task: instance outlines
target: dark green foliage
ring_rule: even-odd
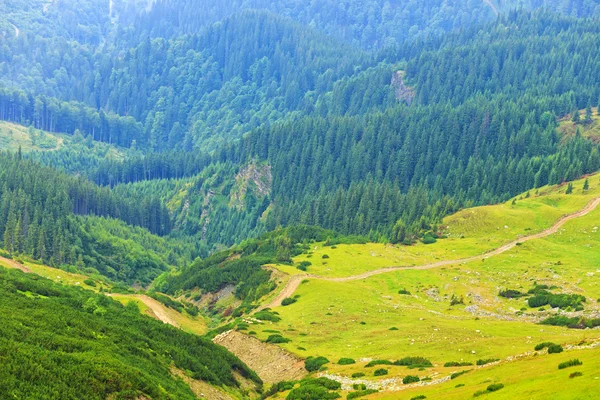
[[[399,329],[396,327],[392,327],[388,330],[392,331],[396,331]]]
[[[381,369],[376,369],[374,372],[374,376],[383,376],[388,374],[388,370],[383,368],[379,368]]]
[[[546,325],[559,326],[563,326],[574,329],[578,329],[593,328],[600,326],[600,318],[590,319],[583,317],[569,317],[561,315],[557,315],[550,317],[541,322],[541,324]]]
[[[465,370],[457,372],[451,374],[450,378],[453,379],[454,379],[471,371],[472,370]]]
[[[411,295],[411,292],[409,291],[404,288],[398,291],[399,294],[406,295]]]
[[[547,292],[542,291],[538,291],[536,295],[528,299],[528,305],[533,308],[549,305],[553,308],[557,307],[563,309],[570,307],[574,308],[582,305],[586,300],[585,296],[574,294],[554,294]]]
[[[409,400],[423,400],[427,398],[425,395],[419,395],[417,396],[413,397]]]
[[[407,375],[402,380],[403,384],[407,384],[419,382],[420,380],[421,379],[417,376]]]
[[[263,310],[254,314],[254,318],[255,318],[262,321],[279,322],[281,319],[278,315],[273,312],[269,310]]]
[[[406,366],[410,368],[432,367],[433,365],[430,360],[423,357],[405,357],[394,362],[393,365],[402,366]]]
[[[174,300],[167,296],[163,294],[151,291],[147,293],[148,295],[161,303],[167,307],[171,308],[181,313],[184,309],[184,305],[181,302]]]
[[[278,344],[287,343],[291,341],[291,339],[283,337],[282,335],[278,334],[272,334],[274,335],[271,335],[266,339],[266,343]]]
[[[96,287],[96,282],[94,280],[90,279],[85,279],[83,282],[89,286],[94,287]]]
[[[261,380],[233,355],[206,339],[195,336],[141,315],[135,307],[125,307],[110,298],[77,288],[63,286],[37,276],[0,268],[0,311],[4,317],[0,329],[0,351],[3,355],[3,365],[11,367],[0,369],[0,381],[4,383],[2,391],[12,393],[18,398],[52,399],[57,398],[77,398],[100,399],[111,396],[164,398],[164,390],[181,400],[196,398],[181,380],[173,378],[169,372],[172,364],[181,369],[190,371],[193,377],[217,385],[237,387],[234,370],[257,383]],[[36,379],[26,378],[35,369]]]
[[[302,261],[295,267],[298,269],[302,271],[307,271],[308,267],[312,265],[312,263],[308,261]]]
[[[570,379],[578,377],[583,376],[583,373],[578,371],[571,373],[569,376]]]
[[[464,297],[461,295],[460,297],[453,294],[451,298],[450,305],[451,306],[460,305],[464,305]]]
[[[550,346],[555,344],[551,342],[543,342],[538,344],[537,344],[534,349],[535,351],[539,351],[549,347]]]
[[[293,389],[297,382],[295,381],[282,381],[280,382],[274,383],[269,389],[262,394],[261,399],[265,399],[269,397],[273,396],[278,393],[288,391]]]
[[[378,390],[372,389],[363,389],[365,390],[360,390],[353,392],[349,393],[346,397],[347,400],[363,397],[368,395],[373,394],[378,392]]]
[[[558,367],[559,371],[561,369],[565,369],[574,366],[579,366],[583,364],[579,359],[573,359],[559,364]]]
[[[293,298],[286,298],[282,300],[281,305],[283,306],[287,306],[297,302],[297,299]]]
[[[476,361],[476,365],[486,365],[486,364],[494,362],[499,361],[499,359],[489,358],[491,359],[480,359]]]
[[[393,365],[393,362],[392,362],[388,360],[371,360],[364,366],[367,367],[371,367],[379,365]]]
[[[326,388],[322,386],[314,384],[304,384],[299,387],[292,390],[286,398],[288,400],[329,400],[336,399],[341,397],[337,392],[331,392]]]
[[[444,365],[444,367],[458,367],[467,366],[471,366],[474,364],[471,362],[446,362]]]
[[[517,290],[510,289],[506,289],[499,292],[499,296],[502,297],[510,299],[523,297],[527,295]]]
[[[308,357],[305,361],[305,369],[310,372],[318,371],[321,367],[330,362],[327,358],[320,356],[316,357]]]
[[[562,353],[563,351],[563,347],[560,345],[556,344],[552,344],[548,346],[548,354]]]
[[[338,362],[339,365],[347,365],[354,364],[357,362],[354,359],[350,358],[341,358]]]
[[[366,375],[362,372],[356,372],[351,375],[352,378],[360,378],[365,376]]]
[[[484,394],[486,394],[497,391],[503,388],[505,386],[502,384],[491,384],[485,389],[487,390],[476,391],[478,392],[474,393],[473,397],[478,397]]]

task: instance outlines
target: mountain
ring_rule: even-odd
[[[472,396],[592,398],[598,319],[595,256],[598,195],[600,79],[600,6],[598,1],[428,0],[419,3],[393,0],[301,1],[76,0],[32,1],[11,0],[0,4],[0,238],[0,264],[29,274],[0,270],[1,305],[8,316],[0,352],[13,367],[0,375],[0,392],[19,397],[74,398],[78,388],[89,398],[285,398],[289,399],[434,397],[463,398]],[[27,379],[30,370],[41,371],[39,384]],[[88,371],[70,382],[67,378],[76,370]],[[516,374],[518,366],[534,372]]]

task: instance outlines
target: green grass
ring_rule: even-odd
[[[600,311],[600,305],[595,300],[600,297],[600,208],[585,216],[569,221],[555,234],[545,238],[526,242],[492,258],[427,270],[400,270],[349,282],[336,282],[311,278],[293,293],[301,296],[301,302],[276,309],[282,321],[268,324],[270,328],[285,331],[292,342],[281,346],[300,355],[317,355],[336,360],[345,357],[355,358],[358,363],[350,365],[328,364],[328,372],[348,377],[365,369],[365,358],[393,360],[409,356],[421,356],[432,360],[434,367],[426,369],[428,375],[437,372],[442,376],[474,368],[472,372],[446,383],[406,393],[406,399],[422,393],[429,398],[467,398],[494,383],[502,383],[506,386],[501,391],[483,395],[498,398],[550,398],[548,394],[560,389],[565,398],[587,399],[594,375],[592,368],[578,352],[526,357],[521,361],[507,363],[505,359],[531,352],[537,343],[551,341],[564,346],[600,338],[600,330],[578,330],[540,325],[535,323],[554,313],[549,310],[541,311],[527,307],[527,298],[508,299],[497,296],[501,290],[512,289],[525,293],[536,284],[556,285],[555,293],[583,294],[587,299],[584,313],[592,315]],[[317,244],[312,247],[313,257],[298,256],[296,262],[307,259],[313,263],[307,273],[332,277],[342,277],[394,265],[418,265],[433,261],[476,255],[522,236],[538,232],[552,225],[562,216],[579,210],[600,194],[600,176],[590,176],[590,190],[582,192],[583,180],[574,182],[575,193],[565,196],[566,185],[541,188],[516,202],[465,210],[445,219],[450,237],[428,246],[397,247],[378,244],[354,245],[339,245],[334,249]],[[556,371],[559,363],[576,357],[584,362],[583,376],[573,379]],[[446,361],[475,362],[480,359],[501,359],[500,364],[482,367],[442,367]],[[388,378],[402,378],[415,372],[409,368],[390,365]],[[452,296],[463,296],[466,304],[449,307]],[[558,382],[544,386],[552,380],[535,371],[542,366]],[[564,384],[577,389],[575,397],[562,389]],[[368,398],[400,398],[390,394],[379,393]],[[295,268],[276,266],[280,271],[294,273]],[[322,254],[329,254],[326,266],[320,263]],[[397,294],[400,289],[410,290],[411,296]],[[378,380],[369,372],[365,379]],[[268,335],[259,332],[258,337],[264,340]],[[522,367],[527,371],[522,376],[518,372]],[[457,390],[456,384],[466,384]]]

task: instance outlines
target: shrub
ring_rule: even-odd
[[[578,359],[573,359],[559,364],[558,367],[559,370],[562,369],[568,368],[574,366],[578,366],[584,364]]]
[[[405,288],[398,290],[398,294],[405,295],[411,295],[411,292],[405,289]]]
[[[325,254],[322,256],[322,259],[329,259],[330,258],[329,255]]]
[[[283,299],[281,305],[283,306],[287,306],[297,302],[297,299],[295,298],[288,298],[290,297]]]
[[[482,395],[485,394],[497,391],[505,387],[504,386],[504,385],[500,383],[496,384],[492,384],[487,387],[486,390],[484,390],[478,391],[474,393],[473,397],[477,397]]]
[[[420,378],[417,376],[407,375],[402,379],[403,384],[408,384],[418,382],[420,381]]]
[[[379,365],[390,365],[394,364],[390,361],[388,360],[372,360],[365,365],[365,367],[371,367]]]
[[[527,295],[516,290],[508,289],[499,292],[499,296],[502,297],[510,299],[523,297]]]
[[[96,287],[96,282],[94,280],[90,279],[85,279],[83,282],[87,285],[92,287]]]
[[[388,374],[388,370],[383,368],[381,368],[374,371],[374,376],[383,376]]]
[[[548,354],[557,354],[563,352],[563,348],[561,345],[555,344],[551,344],[553,345],[548,346]]]
[[[367,390],[363,390],[354,392],[348,394],[346,398],[349,399],[353,399],[362,397],[366,396],[370,394],[377,393],[378,391],[379,390],[371,389],[365,389]]]
[[[457,385],[456,384],[455,388],[463,387],[466,385],[462,383]]]
[[[535,296],[528,299],[528,303],[529,307],[533,308],[537,308],[542,306],[549,305],[553,308],[557,307],[563,309],[570,307],[575,308],[582,307],[582,303],[586,303],[586,299],[584,296],[575,294],[553,294],[548,292],[540,291]]]
[[[356,372],[351,375],[352,378],[360,378],[365,376],[366,375],[362,372]]]
[[[336,399],[341,397],[338,393],[334,392],[330,392],[326,387],[320,386],[316,384],[304,384],[299,387],[292,390],[289,394],[286,399],[289,400],[331,400]]]
[[[321,386],[330,390],[337,390],[341,389],[341,383],[338,382],[325,377],[321,377],[317,378],[313,378],[309,379],[303,381],[303,384],[312,384],[316,385]]]
[[[573,378],[582,376],[583,374],[582,372],[576,371],[578,372],[574,372],[569,375],[569,378]]]
[[[543,342],[541,343],[540,343],[534,347],[534,350],[537,351],[543,350],[543,349],[548,347],[554,344],[555,343],[549,342]]]
[[[396,327],[392,327],[388,330],[392,331],[396,331],[399,329]]]
[[[312,265],[312,263],[308,261],[303,261],[299,263],[296,268],[303,271],[307,271],[308,267]]]
[[[474,364],[470,362],[446,362],[444,365],[444,367],[458,367],[467,366],[471,366]]]
[[[569,328],[576,329],[594,328],[600,326],[600,318],[591,319],[587,319],[583,317],[574,317],[570,318],[565,316],[557,315],[548,318],[540,323],[544,325],[561,326],[565,326]]]
[[[486,365],[486,364],[494,362],[499,361],[499,359],[495,359],[491,358],[489,359],[481,359],[477,360],[476,364],[479,365]]]
[[[458,297],[453,294],[451,298],[450,306],[459,305],[464,305],[464,300],[463,296]]]
[[[280,317],[274,313],[268,310],[263,310],[254,314],[254,317],[259,320],[264,321],[277,322],[282,321]]]
[[[340,360],[338,362],[339,365],[346,365],[355,364],[355,360],[351,358],[340,358]]]
[[[465,371],[456,372],[451,374],[450,378],[453,379],[454,379],[471,371],[472,370],[463,370]]]
[[[428,398],[424,395],[417,395],[419,396],[412,397],[411,400],[422,400]]]
[[[367,388],[365,384],[353,384],[352,386],[354,390],[366,390],[366,388]]]
[[[305,361],[305,369],[309,372],[313,372],[318,370],[325,364],[329,363],[329,361],[327,358],[320,356],[316,357],[308,357]]]
[[[399,366],[406,366],[410,368],[432,367],[433,365],[430,360],[427,359],[423,357],[406,357],[401,359],[394,362],[393,364]]]
[[[266,343],[271,343],[276,344],[287,343],[291,341],[291,339],[283,337],[283,336],[278,334],[275,334],[271,335],[267,338]]]

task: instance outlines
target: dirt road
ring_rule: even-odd
[[[0,257],[0,262],[7,265],[10,268],[18,269],[26,273],[30,273],[32,272],[30,269],[14,260],[3,257]]]
[[[156,318],[164,323],[169,324],[180,329],[180,325],[174,320],[167,315],[166,307],[156,300],[146,295],[139,294],[135,295],[131,294],[132,295],[123,295],[123,297],[130,298],[134,298],[138,299],[144,303],[153,313]],[[108,294],[109,297],[119,297],[119,294]]]
[[[479,255],[461,259],[448,260],[417,266],[398,266],[383,268],[352,276],[338,278],[326,277],[309,274],[295,275],[290,277],[289,281],[279,294],[270,302],[259,309],[275,307],[280,306],[282,301],[293,294],[304,279],[316,279],[334,282],[345,282],[359,280],[389,272],[401,270],[423,270],[432,269],[455,264],[467,263],[477,260],[486,259],[503,253],[510,250],[519,244],[532,240],[543,238],[551,235],[557,232],[564,224],[573,219],[586,215],[596,209],[600,203],[600,198],[596,198],[590,202],[582,209],[574,213],[561,217],[555,224],[539,233],[517,239],[488,252]]]

